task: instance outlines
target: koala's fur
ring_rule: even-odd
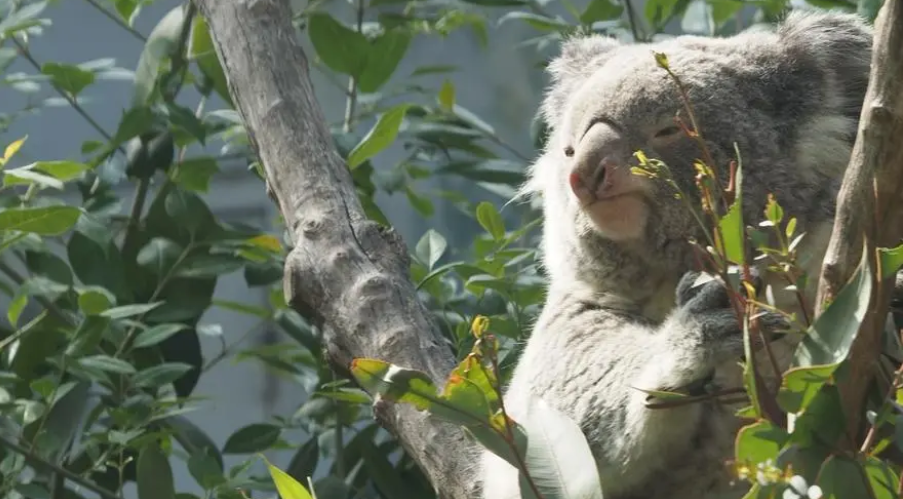
[[[836,194],[847,166],[868,81],[872,40],[871,28],[853,14],[793,12],[776,29],[744,33],[728,38],[679,37],[655,44],[624,45],[600,35],[565,40],[560,55],[550,63],[551,86],[540,109],[551,129],[546,148],[531,168],[527,190],[542,195],[545,222],[543,240],[544,265],[550,277],[546,302],[505,393],[506,408],[515,420],[525,412],[526,394],[533,393],[578,422],[589,442],[598,467],[606,499],[704,499],[741,497],[746,486],[734,484],[725,463],[733,457],[733,440],[740,423],[731,408],[709,402],[665,410],[645,409],[646,394],[636,389],[676,389],[718,374],[718,381],[740,387],[738,361],[743,352],[742,337],[717,282],[690,290],[686,276],[697,267],[687,237],[701,238],[695,221],[669,188],[656,181],[619,178],[640,193],[609,212],[591,213],[569,187],[569,175],[587,161],[593,169],[602,156],[626,170],[636,149],[664,161],[685,193],[695,194],[693,160],[702,156],[697,145],[687,138],[668,135],[667,128],[682,105],[673,82],[654,60],[653,51],[667,53],[672,69],[686,85],[702,133],[722,173],[734,154],[735,141],[742,157],[745,223],[753,225],[761,220],[767,194],[772,192],[788,214],[798,217],[800,231],[807,231],[810,282],[815,282],[833,221]],[[487,451],[481,460],[484,499],[518,499],[517,470]],[[785,367],[793,340],[774,342]],[[765,326],[781,323],[777,317],[765,316]]]

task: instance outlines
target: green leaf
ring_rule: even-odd
[[[14,230],[46,236],[57,236],[63,234],[74,226],[82,213],[80,209],[72,206],[50,206],[38,208],[8,208],[0,211],[0,230],[10,231]]]
[[[718,220],[719,228],[716,241],[724,244],[725,256],[729,262],[742,266],[745,262],[744,241],[744,228],[741,209],[741,198],[738,196],[725,215]]]
[[[195,367],[188,364],[176,362],[169,362],[150,367],[139,372],[132,377],[132,384],[137,387],[143,387],[156,388],[174,382]]]
[[[213,305],[215,306],[239,313],[250,315],[263,319],[271,318],[273,314],[270,309],[264,307],[256,306],[245,303],[227,300],[213,299]]]
[[[403,479],[388,459],[384,450],[378,447],[371,441],[366,441],[361,448],[361,457],[364,468],[378,490],[388,499],[407,499],[413,496],[410,486]]]
[[[297,480],[304,481],[313,476],[316,469],[319,458],[319,439],[315,436],[312,437],[299,448],[286,469],[287,473]]]
[[[28,168],[18,168],[3,171],[4,180],[3,184],[5,188],[16,185],[35,185],[44,188],[51,188],[61,190],[64,188],[64,184],[58,180],[54,178],[32,170]]]
[[[99,370],[121,374],[133,374],[137,371],[133,366],[126,361],[105,355],[100,354],[78,359],[78,363],[84,367],[88,368],[99,369]]]
[[[158,276],[165,276],[178,261],[184,250],[176,243],[168,239],[161,237],[153,237],[138,253],[136,259],[137,263],[143,267],[148,269]]]
[[[409,104],[400,104],[383,113],[374,126],[354,149],[348,155],[348,165],[352,170],[364,162],[377,154],[392,144],[397,135],[406,113],[410,106]]]
[[[777,398],[780,407],[790,413],[797,413],[805,409],[810,404],[824,384],[828,382],[840,364],[836,363],[824,366],[791,368],[784,374]]]
[[[614,4],[609,0],[591,0],[584,11],[580,16],[580,22],[587,25],[591,25],[596,22],[617,19],[620,17],[623,11],[623,6]]]
[[[784,213],[783,209],[777,201],[772,195],[769,195],[765,210],[765,215],[767,220],[776,226],[780,224],[784,217]]]
[[[175,489],[172,471],[168,458],[158,446],[156,442],[150,442],[142,449],[137,462],[137,491],[138,499],[175,499]]]
[[[559,19],[545,16],[529,12],[519,11],[511,11],[500,17],[498,26],[510,20],[522,20],[535,29],[542,31],[549,31],[560,32],[569,30],[573,27]]]
[[[89,405],[89,390],[92,384],[84,380],[77,382],[69,382],[59,386],[53,396],[49,410],[45,417],[42,434],[39,438],[40,454],[45,457],[52,456],[58,456],[65,451],[76,436],[80,434],[82,418]]]
[[[858,0],[857,5],[857,13],[870,22],[874,22],[881,7],[884,0]]]
[[[104,288],[97,286],[89,286],[78,290],[78,304],[80,309],[87,315],[97,315],[105,311],[116,304],[116,299],[114,295]]]
[[[207,23],[201,15],[195,15],[193,21],[188,56],[195,61],[205,77],[209,79],[215,92],[221,97],[229,108],[234,107],[228,88],[226,77],[216,53]]]
[[[767,421],[763,420],[742,428],[737,435],[735,450],[737,462],[747,464],[754,468],[759,464],[770,460],[774,461],[789,438],[788,434],[782,429]]]
[[[132,102],[133,106],[140,106],[150,103],[153,92],[156,85],[161,64],[166,59],[170,57],[174,50],[178,47],[179,39],[184,21],[184,8],[181,4],[170,10],[159,22],[152,31],[149,36],[140,57],[135,73],[135,88]]]
[[[447,248],[447,242],[443,236],[433,229],[429,229],[424,235],[417,244],[415,249],[415,253],[418,259],[427,265],[428,269],[432,271],[435,264],[443,255]]]
[[[716,27],[721,27],[724,23],[730,19],[744,6],[744,2],[741,0],[706,0],[711,9],[712,18],[716,25]]]
[[[144,314],[158,307],[164,303],[162,302],[154,302],[156,303],[144,304],[136,304],[120,306],[106,310],[100,315],[112,319],[120,319]]]
[[[648,0],[645,6],[644,13],[649,23],[654,27],[660,26],[663,21],[669,18],[672,14],[676,5],[678,4],[678,0]]]
[[[184,449],[187,452],[192,455],[199,452],[204,452],[213,457],[216,461],[219,467],[221,473],[223,470],[223,462],[218,449],[210,437],[203,432],[200,428],[183,416],[176,415],[168,417],[161,421],[165,425],[169,427],[173,432],[173,436]]]
[[[505,234],[505,227],[501,216],[491,202],[483,201],[477,206],[476,213],[477,219],[481,226],[492,236],[495,241],[499,241],[503,239]]]
[[[364,35],[343,25],[329,14],[324,12],[315,12],[308,16],[307,31],[316,53],[326,66],[335,71],[348,75],[357,76],[365,68],[370,50],[370,44]]]
[[[220,171],[215,159],[208,157],[199,157],[184,160],[175,171],[174,182],[184,189],[200,192],[208,193],[211,177]]]
[[[16,295],[8,306],[7,317],[10,323],[13,327],[17,327],[20,316],[28,302],[28,297],[27,293],[20,293],[22,292],[16,294]]]
[[[420,410],[429,409],[438,398],[435,386],[430,378],[422,372],[401,368],[376,359],[357,358],[352,361],[351,372],[359,384],[370,393],[377,393],[388,400],[393,401],[408,403]]]
[[[195,256],[185,260],[176,273],[177,276],[182,277],[194,278],[217,277],[236,271],[245,266],[245,262],[242,258],[235,256],[223,254],[208,254]]]
[[[102,339],[109,329],[110,320],[103,317],[89,315],[78,327],[74,335],[72,340],[66,348],[66,354],[72,357],[79,357],[90,352],[94,352]]]
[[[158,344],[182,330],[190,329],[185,324],[159,324],[145,330],[137,335],[133,343],[133,348],[139,348],[153,346]]]
[[[212,489],[226,482],[226,478],[223,475],[221,467],[214,456],[210,454],[205,450],[201,450],[190,455],[188,462],[188,468],[190,473],[202,488],[206,490]]]
[[[135,15],[139,12],[138,5],[139,0],[113,0],[116,11],[127,24],[127,25],[132,26]]]
[[[872,288],[872,279],[867,250],[864,248],[859,266],[849,282],[841,289],[834,300],[813,323],[796,349],[791,367],[806,367],[836,364],[846,359],[851,345],[856,336],[869,304]]]
[[[289,475],[266,461],[267,467],[279,494],[282,499],[313,499],[309,492],[299,483]]]
[[[64,182],[76,179],[83,172],[88,170],[89,166],[83,163],[64,160],[56,161],[39,161],[27,166],[30,168],[44,173],[52,177]]]
[[[96,76],[93,72],[82,69],[77,66],[52,62],[47,62],[42,65],[41,70],[42,73],[50,76],[53,83],[58,87],[73,96],[77,96],[82,90],[94,82]]]
[[[902,244],[893,248],[878,248],[881,268],[881,280],[888,279],[896,275],[897,271],[903,266],[903,244]]]
[[[123,113],[112,141],[112,146],[118,146],[127,141],[148,131],[154,123],[155,117],[151,109],[145,106],[136,106]]]
[[[428,197],[422,196],[413,190],[409,184],[405,184],[404,191],[408,200],[418,213],[425,217],[429,217],[433,215],[435,209],[433,203]]]
[[[14,11],[7,10],[4,17],[0,22],[0,34],[9,35],[40,23],[35,18],[42,13],[48,4],[47,1],[26,3]]]
[[[603,499],[602,490],[596,464],[585,437],[576,422],[551,406],[539,397],[532,396],[528,402],[526,414],[520,420],[527,437],[527,445],[524,461],[534,483],[544,499]],[[522,494],[530,488],[525,485],[525,476],[520,473],[520,488]]]
[[[875,494],[869,497],[876,499],[899,499],[899,495],[896,492],[899,481],[899,477],[887,463],[881,460],[871,456],[865,456],[863,460],[864,469],[870,483],[871,489]]]
[[[852,459],[840,456],[830,456],[822,466],[817,481],[823,492],[822,499],[832,499],[865,498],[872,497],[863,478],[864,474],[860,463]]]
[[[441,87],[438,95],[438,99],[441,106],[448,111],[453,111],[455,104],[455,87],[449,79],[445,79]]]
[[[378,36],[368,44],[367,51],[366,65],[358,78],[358,89],[365,93],[373,93],[380,89],[393,74],[408,48],[412,38],[412,34],[408,30],[395,28],[387,31]],[[333,46],[341,44],[333,42]]]
[[[223,454],[245,454],[259,452],[266,450],[278,441],[281,431],[281,427],[270,424],[256,423],[241,428],[231,435],[227,440],[223,448]]]

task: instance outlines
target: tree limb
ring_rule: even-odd
[[[863,244],[867,245],[875,278],[870,305],[849,355],[849,375],[839,383],[846,415],[848,432],[855,437],[859,430],[867,388],[874,375],[883,343],[882,336],[894,283],[893,279],[880,279],[875,259],[876,247],[895,247],[903,236],[903,147],[899,144],[903,133],[903,51],[903,6],[899,0],[886,0],[876,19],[870,80],[860,118],[858,134],[837,200],[838,204],[832,235],[822,268],[816,302],[816,314],[821,314],[825,302],[833,300],[852,275],[861,259]]]
[[[265,168],[269,194],[276,200],[295,245],[287,260],[284,287],[288,303],[327,332],[329,354],[345,365],[354,357],[373,357],[427,373],[441,387],[454,365],[453,353],[419,299],[409,278],[409,259],[405,246],[396,233],[366,219],[356,194],[349,170],[337,151],[311,87],[306,56],[298,44],[288,0],[194,0],[209,25],[214,45],[225,72],[231,96]],[[458,427],[436,420],[407,406],[381,403],[374,410],[385,427],[394,432],[443,498],[463,499],[473,497],[474,481],[468,468],[473,448]]]

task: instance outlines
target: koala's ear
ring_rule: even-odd
[[[549,62],[547,70],[551,78],[551,83],[541,106],[541,111],[545,121],[551,129],[557,128],[566,106],[568,100],[584,81],[603,65],[615,49],[622,45],[618,40],[600,35],[571,37],[562,43],[560,54]]]
[[[828,84],[837,94],[838,104],[855,119],[859,119],[859,111],[867,88],[871,62],[873,38],[873,29],[859,15],[837,12],[792,11],[778,28],[776,33],[782,52],[793,60],[803,64],[809,63],[819,68],[830,80]]]

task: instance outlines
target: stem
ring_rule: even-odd
[[[636,21],[634,9],[631,0],[623,0],[623,4],[627,12],[628,22],[630,29],[635,41],[639,42],[643,41],[640,36]]]
[[[76,112],[80,115],[99,133],[108,141],[112,142],[112,135],[105,131],[78,103],[74,97],[51,80],[50,84],[59,95],[65,99]],[[27,47],[17,37],[11,37],[12,42],[14,43],[22,56],[36,69],[41,72],[41,65],[32,55]]]
[[[343,124],[343,133],[350,133],[354,120],[354,115],[357,102],[357,96],[358,90],[356,77],[352,76],[348,80],[348,85],[346,106]],[[361,32],[363,23],[365,9],[363,0],[357,0],[356,5],[357,32]]]
[[[24,337],[28,333],[32,331],[38,323],[44,319],[48,314],[48,310],[45,309],[33,319],[26,324],[24,326],[8,337],[0,341],[0,353],[8,346],[14,342]]]
[[[873,444],[877,435],[878,417],[876,417],[874,422],[870,427],[863,443],[860,449],[860,453],[866,454]],[[883,406],[887,406],[887,401],[893,398],[898,386],[903,378],[903,365],[901,365],[895,373],[894,379],[885,395]]]
[[[182,262],[195,247],[193,244],[188,244],[158,284],[148,301],[148,303],[154,302],[173,276],[176,270]],[[113,356],[115,358],[120,357],[129,347],[137,333],[137,326],[132,326],[127,333],[125,338]],[[146,312],[137,317],[136,322],[140,322],[145,318]]]
[[[129,255],[133,254],[133,248],[142,215],[145,202],[150,185],[150,178],[141,178],[138,182],[135,189],[135,193],[126,228],[125,236],[122,247],[123,253]]]
[[[210,360],[207,364],[202,367],[202,372],[206,372],[228,356],[232,351],[235,348],[243,342],[254,333],[258,332],[266,326],[270,322],[266,320],[263,320],[253,327],[249,329],[244,333],[234,342],[224,347],[218,355]]]
[[[103,499],[121,499],[118,495],[87,480],[58,465],[47,461],[21,446],[1,435],[0,436],[0,447],[3,447],[23,456],[30,465],[50,471],[78,485],[95,493]]]
[[[117,15],[111,12],[95,0],[84,0],[89,4],[104,15],[138,39],[145,42],[148,38],[128,24]]]
[[[501,387],[501,374],[495,349],[494,346],[489,349],[489,357],[496,380],[496,384],[493,388],[497,391],[500,410],[503,416],[507,436],[506,441],[518,462],[518,466],[527,481],[535,496],[540,499],[544,499],[533,479],[520,453],[514,444],[514,437],[510,419],[505,408]],[[483,335],[488,338],[490,345],[495,345],[495,337],[487,332]]]
[[[188,62],[184,54],[187,46],[193,20],[197,10],[195,5],[189,1],[187,6],[177,45],[172,52],[172,68],[170,74],[179,73],[180,83],[175,88],[172,95],[164,95],[164,100],[170,102],[174,100],[184,83],[184,76],[188,66]],[[139,226],[150,185],[150,178],[141,178],[137,184],[124,239],[122,247],[123,254],[133,255],[133,251],[138,249],[133,247]],[[184,157],[185,147],[181,151],[181,156]],[[205,101],[202,97],[201,107]]]
[[[44,297],[36,296],[35,299],[47,310],[63,322],[70,325],[74,325],[68,316],[55,304]],[[25,283],[26,279],[10,266],[4,262],[0,261],[0,272],[6,275],[20,287]],[[37,318],[29,323],[29,324],[36,323]]]

